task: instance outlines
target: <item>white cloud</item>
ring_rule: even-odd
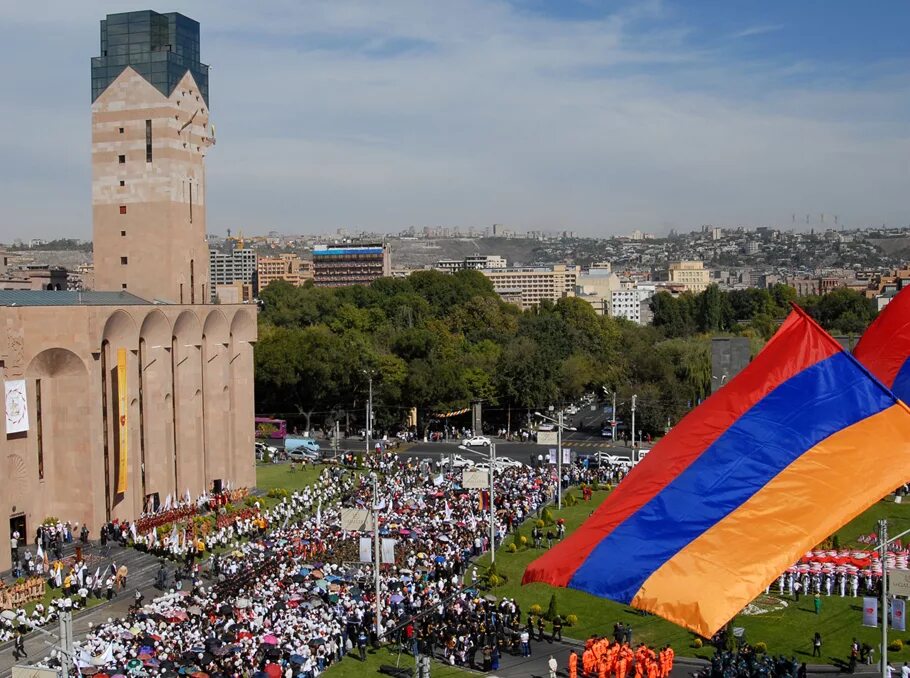
[[[865,82],[831,80],[820,64],[738,63],[727,54],[691,44],[687,28],[664,16],[661,4],[636,5],[599,21],[556,20],[516,10],[505,3],[473,0],[452,3],[340,1],[247,3],[206,0],[184,10],[203,25],[203,59],[211,64],[211,105],[220,140],[209,156],[209,229],[308,231],[347,226],[395,230],[414,224],[487,225],[496,222],[598,233],[713,223],[784,223],[792,212],[839,213],[843,223],[907,221],[905,189],[908,180],[907,87],[883,74]],[[0,37],[28,36],[1,49],[30,49],[30,58],[0,67],[0,75],[14,84],[0,93],[0,149],[22,172],[9,184],[10,168],[0,171],[0,198],[6,207],[0,240],[45,228],[48,234],[89,235],[89,58],[98,50],[97,21],[107,12],[133,9],[121,3],[61,2],[37,17],[15,3],[0,10]],[[36,206],[32,196],[65,182],[59,200]],[[757,26],[740,31],[755,36],[775,27]],[[789,85],[796,66],[806,87]]]

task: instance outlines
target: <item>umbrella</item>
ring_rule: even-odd
[[[138,659],[132,659],[126,664],[126,668],[130,670],[134,670],[142,666],[142,662]]]
[[[269,678],[281,678],[283,672],[279,664],[272,663],[268,663],[265,668],[265,675]]]
[[[202,614],[202,610],[200,606],[195,605],[187,608],[187,611],[190,615],[199,616]]]
[[[323,589],[328,589],[329,583],[326,579],[320,579],[315,582],[316,586]]]
[[[290,663],[295,664],[302,665],[305,661],[304,657],[298,654],[294,654],[290,656]]]
[[[390,599],[393,604],[395,604],[399,603],[404,599],[402,595],[398,594],[393,594]]]
[[[192,674],[192,678],[209,678],[209,674],[202,672],[197,672]]]
[[[314,608],[321,606],[323,603],[322,599],[318,597],[312,597],[308,602],[309,607]]]
[[[250,607],[250,601],[245,598],[239,598],[235,600],[234,606],[239,609],[244,609]]]
[[[483,598],[487,601],[493,603],[497,602],[497,598],[496,596],[491,594],[488,594]]]
[[[156,667],[160,666],[160,662],[156,659],[154,658],[150,658],[152,659],[149,659],[144,662],[145,666],[150,667]]]
[[[262,639],[262,643],[270,645],[277,645],[278,641],[277,637],[272,634],[266,634]]]

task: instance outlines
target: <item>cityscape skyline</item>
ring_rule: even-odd
[[[243,229],[289,233],[353,230],[397,232],[410,226],[445,225],[480,228],[499,222],[523,230],[575,230],[581,235],[625,234],[634,229],[657,233],[690,229],[702,223],[805,226],[805,214],[838,216],[842,226],[907,225],[905,189],[909,173],[907,52],[897,30],[910,10],[900,3],[883,3],[854,16],[848,3],[826,3],[823,8],[772,3],[734,10],[702,3],[512,3],[475,1],[455,9],[406,3],[274,4],[265,9],[207,2],[152,8],[160,12],[184,11],[203,23],[204,61],[213,67],[212,119],[220,131],[209,183],[209,232]],[[56,3],[39,15],[15,4],[1,8],[6,83],[0,102],[6,121],[0,139],[6,158],[0,192],[5,207],[0,242],[22,237],[87,237],[90,231],[88,150],[91,133],[87,112],[89,59],[98,40],[98,16],[142,7],[120,2]]]

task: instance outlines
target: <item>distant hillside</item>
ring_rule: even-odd
[[[900,236],[900,237],[868,239],[867,242],[881,249],[887,256],[898,256],[900,252],[905,252],[910,246],[910,236]]]
[[[461,259],[470,255],[499,255],[505,257],[509,265],[527,265],[535,263],[552,263],[540,241],[528,239],[485,238],[462,238],[460,239],[393,239],[389,240],[393,267],[422,267],[431,265],[441,259]]]

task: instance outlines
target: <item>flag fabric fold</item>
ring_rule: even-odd
[[[854,350],[854,355],[871,373],[892,390],[895,395],[905,402],[910,402],[910,288],[906,288],[894,296],[865,332]]]
[[[712,635],[799,557],[910,476],[910,453],[910,428],[910,411],[804,312],[796,308],[767,345],[741,373],[689,414],[662,439],[578,530],[528,566],[522,583],[537,581],[582,590],[654,613],[706,636]],[[890,467],[859,487],[855,482],[856,468]]]

